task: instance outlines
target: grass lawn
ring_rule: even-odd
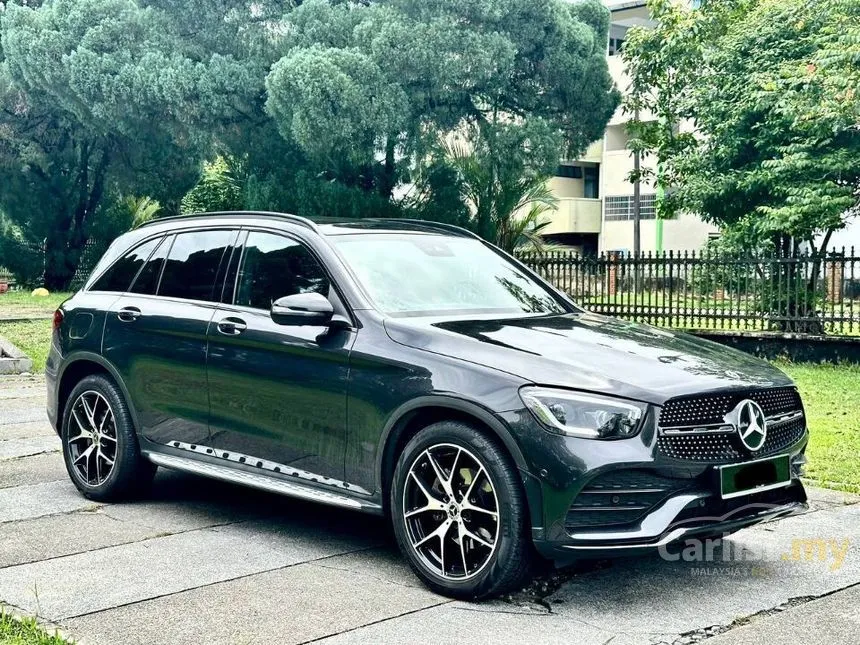
[[[17,620],[0,610],[0,645],[68,645],[68,642],[57,636],[51,635],[40,627],[31,619]]]
[[[67,292],[58,292],[42,297],[33,297],[30,291],[16,290],[0,295],[0,318],[23,317],[38,315],[51,315],[63,301],[73,294]]]
[[[827,365],[778,363],[798,384],[805,405],[811,436],[807,455],[809,459],[806,475],[813,484],[860,494],[860,407],[860,365]]]

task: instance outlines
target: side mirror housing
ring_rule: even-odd
[[[333,306],[326,297],[318,293],[313,292],[309,293],[296,294],[280,298],[273,303],[270,312],[272,320],[279,325],[306,326],[326,326],[331,322],[334,314]]]

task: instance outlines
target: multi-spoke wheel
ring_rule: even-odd
[[[456,597],[475,598],[499,594],[522,582],[527,574],[530,554],[525,522],[526,514],[525,503],[515,467],[502,449],[481,432],[461,423],[441,422],[422,430],[408,444],[400,457],[394,476],[391,498],[394,529],[400,546],[416,573],[433,589]]]
[[[425,449],[411,465],[403,499],[403,512],[411,545],[428,566],[436,570],[442,577],[465,578],[478,574],[489,561],[494,552],[498,540],[499,526],[498,500],[491,480],[480,460],[467,449],[451,444],[436,444]]]
[[[71,406],[71,426],[66,441],[72,465],[84,482],[92,486],[98,486],[108,478],[115,464],[117,444],[115,418],[109,403],[100,393],[90,390],[80,394]]]
[[[130,414],[121,393],[115,384],[105,376],[93,375],[85,378],[75,387],[65,401],[61,432],[65,463],[72,481],[85,496],[101,501],[114,500],[128,497],[146,487],[151,482],[156,467],[142,458]]]

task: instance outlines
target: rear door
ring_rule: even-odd
[[[210,389],[212,445],[239,460],[257,457],[286,468],[280,472],[323,482],[319,477],[343,478],[349,352],[356,334],[351,328],[332,331],[323,326],[278,325],[269,316],[273,300],[298,293],[317,292],[329,297],[337,313],[346,313],[325,269],[310,249],[298,240],[277,232],[250,230],[237,265],[236,290],[225,289],[226,301],[217,311],[210,328],[208,369]]]
[[[136,276],[130,289],[114,302],[107,316],[103,344],[103,354],[119,371],[126,385],[136,412],[140,432],[147,438],[158,443],[178,441],[191,444],[205,442],[209,437],[208,424],[209,405],[206,378],[206,337],[209,324],[216,310],[226,265],[227,250],[238,233],[234,229],[183,231],[163,239]]]

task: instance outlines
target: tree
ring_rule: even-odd
[[[202,177],[192,190],[187,193],[181,201],[181,209],[184,214],[236,210],[242,208],[245,174],[243,160],[231,157],[218,156],[213,162],[204,163]]]
[[[556,207],[558,200],[548,188],[546,175],[526,169],[522,164],[500,163],[486,140],[475,127],[465,138],[451,140],[440,145],[440,155],[429,168],[430,178],[434,177],[444,169],[451,169],[447,184],[457,189],[456,200],[465,207],[456,211],[459,220],[450,222],[469,228],[509,252],[527,246],[539,250],[544,246],[538,234],[550,222],[543,217]],[[424,201],[420,194],[417,200],[419,204]],[[419,181],[419,187],[426,189],[426,185]],[[429,204],[435,203],[431,196]]]
[[[439,139],[475,127],[493,149],[491,173],[503,174],[515,169],[530,177],[554,165],[565,148],[572,155],[600,136],[618,101],[604,59],[609,12],[596,0],[569,3],[562,0],[378,0],[254,0],[13,0],[0,7],[0,207],[16,232],[3,238],[3,263],[13,265],[24,246],[47,246],[45,281],[51,289],[67,285],[97,214],[130,195],[152,197],[169,213],[180,212],[180,198],[202,177],[212,173],[203,166],[219,155],[242,162],[244,171],[221,203],[318,215],[376,216],[403,214],[395,192],[432,161]],[[450,193],[436,182],[431,202]]]
[[[308,0],[284,17],[283,54],[266,78],[267,109],[285,140],[294,141],[316,169],[332,179],[390,199],[396,186],[409,177],[410,170],[432,160],[438,141],[454,133],[478,130],[496,164],[518,165],[523,173],[555,166],[564,149],[574,155],[601,136],[618,100],[604,61],[609,12],[595,0],[572,4],[556,0],[477,0],[465,3],[446,0],[391,0],[387,2],[348,3],[331,0]]]
[[[851,79],[857,80],[857,59],[845,45],[857,46],[857,4],[849,1],[789,2],[782,0],[705,0],[697,10],[669,0],[649,0],[649,7],[658,26],[654,29],[632,28],[623,52],[630,71],[631,87],[628,109],[650,113],[653,119],[634,124],[635,145],[657,156],[662,182],[673,194],[661,206],[665,214],[680,209],[691,210],[720,225],[747,227],[757,238],[770,239],[781,253],[796,250],[803,242],[818,256],[824,251],[833,231],[843,227],[858,203],[860,180],[860,132]],[[688,121],[693,125],[688,133],[679,133],[677,125]]]
[[[58,0],[39,6],[8,5],[0,16],[0,208],[17,229],[17,239],[7,235],[3,243],[4,262],[13,269],[25,246],[44,243],[46,250],[44,283],[51,289],[64,288],[71,278],[86,239],[88,225],[110,194],[136,193],[153,195],[165,203],[175,202],[193,181],[198,161],[207,148],[209,124],[231,112],[233,99],[248,82],[247,67],[227,55],[195,51],[159,12],[127,0]]]
[[[856,93],[858,78],[858,3],[844,0],[789,2],[785,0],[705,0],[697,10],[669,0],[649,0],[656,29],[631,29],[623,52],[630,71],[631,87],[628,108],[651,116],[634,124],[634,147],[656,155],[659,171],[658,184],[671,192],[660,204],[661,214],[688,209],[721,226],[738,230],[754,249],[768,244],[780,255],[796,254],[805,248],[814,258],[805,293],[768,297],[779,292],[775,285],[796,282],[796,264],[776,263],[769,276],[775,287],[766,291],[762,308],[807,318],[814,315],[819,270],[832,233],[858,212],[860,193],[860,115]],[[818,323],[794,331],[818,331]]]

